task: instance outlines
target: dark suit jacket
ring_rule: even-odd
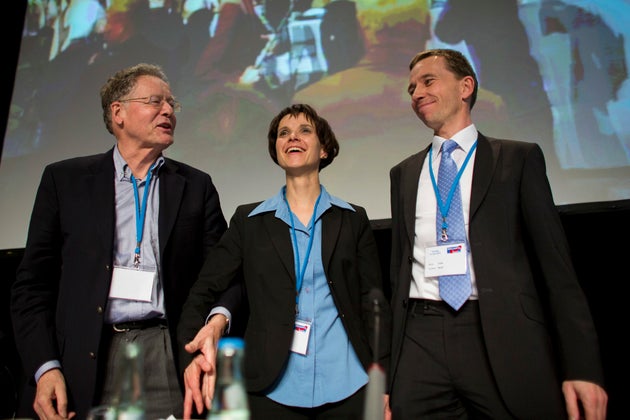
[[[568,246],[547,178],[543,154],[537,144],[487,138],[479,133],[471,192],[469,238],[479,295],[479,307],[483,332],[490,364],[500,392],[508,407],[517,418],[560,418],[566,415],[562,405],[561,380],[579,379],[604,384],[598,341],[588,304],[573,268]],[[397,364],[405,329],[405,316],[411,278],[416,201],[419,176],[430,146],[391,169],[392,237],[391,274],[392,288],[393,334],[391,378],[397,370],[410,368]]]
[[[17,347],[22,357],[27,377],[34,393],[33,374],[44,362],[55,359],[61,361],[69,396],[70,408],[77,411],[77,418],[85,418],[88,408],[93,405],[97,386],[97,366],[107,358],[106,349],[101,346],[105,334],[104,315],[112,273],[115,210],[113,148],[108,153],[72,159],[52,164],[45,168],[37,194],[32,215],[24,257],[18,269],[12,292],[12,316]],[[216,190],[209,175],[191,167],[167,158],[159,174],[160,209],[159,218],[160,273],[165,295],[165,305],[175,356],[179,352],[175,338],[177,322],[189,289],[195,281],[208,249],[218,240],[227,227]],[[32,404],[32,397],[27,391],[24,404]]]
[[[294,330],[296,284],[293,251],[289,227],[275,216],[273,211],[251,217],[247,216],[258,204],[240,205],[231,220],[229,228],[219,243],[210,253],[184,307],[178,332],[180,339],[189,340],[197,333],[216,298],[240,273],[243,277],[249,302],[250,314],[245,335],[245,359],[244,374],[248,391],[257,392],[268,389],[279,376],[288,358]],[[333,206],[322,215],[322,257],[325,274],[341,319],[353,347],[366,370],[373,360],[374,331],[372,327],[374,316],[374,305],[370,297],[374,289],[382,290],[381,275],[376,244],[365,210],[355,205],[356,212]],[[382,330],[387,332],[380,335],[378,360],[384,368],[388,365],[390,313],[388,303],[383,300],[381,311]]]

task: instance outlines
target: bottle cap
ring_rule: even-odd
[[[138,357],[141,351],[140,346],[138,343],[132,342],[130,342],[126,344],[125,349],[125,356],[128,358],[134,358]]]
[[[224,337],[219,340],[218,344],[218,348],[219,350],[227,348],[242,349],[244,349],[244,341],[242,338],[234,337]]]

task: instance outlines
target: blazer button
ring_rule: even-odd
[[[94,352],[90,352],[89,355],[90,359],[94,360],[95,358],[96,360],[96,354]]]
[[[110,271],[110,265],[105,265],[105,267],[106,271]]]
[[[408,261],[409,263],[413,263],[413,259],[410,255],[410,257],[408,257]]]
[[[102,314],[104,311],[103,307],[102,306],[98,306],[97,308],[97,312],[98,314]]]

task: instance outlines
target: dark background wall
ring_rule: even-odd
[[[626,356],[628,352],[623,333],[628,331],[625,296],[629,295],[628,250],[627,242],[630,237],[630,199],[624,201],[577,204],[558,207],[572,251],[572,256],[580,282],[587,296],[599,334],[609,397],[609,419],[627,418],[624,402],[626,396],[625,373],[630,371],[630,364]],[[0,298],[0,413],[0,418],[11,415],[18,390],[24,380],[17,353],[14,346],[9,318],[9,287],[15,277],[15,271],[23,254],[22,249],[0,251]],[[389,251],[391,237],[390,220],[372,220],[381,258],[384,278],[388,277]],[[389,294],[389,285],[385,282],[385,293]]]
[[[10,321],[9,309],[10,297],[10,287],[15,277],[15,271],[23,254],[23,250],[5,250],[0,252],[0,365],[0,419],[12,417],[14,412],[17,408],[17,400],[19,391],[23,383],[24,377],[22,372],[20,359],[14,345],[13,332]]]
[[[607,380],[607,389],[609,393],[609,419],[628,419],[625,403],[627,396],[626,372],[630,371],[627,347],[623,332],[627,331],[627,297],[630,291],[628,268],[628,239],[630,235],[630,199],[618,202],[595,203],[561,206],[559,209],[572,252],[572,258],[581,284],[589,301],[600,340],[602,359]]]

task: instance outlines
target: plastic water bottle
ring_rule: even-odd
[[[113,403],[116,420],[145,420],[145,401],[142,377],[143,365],[143,357],[142,350],[139,344],[131,342],[126,344],[122,356],[118,361],[116,376],[116,393]]]
[[[217,365],[217,376],[214,396],[211,409],[206,420],[249,420],[250,416],[247,398],[247,393],[245,389],[242,371],[244,352],[244,343],[243,339],[235,337],[225,337],[220,339],[218,344]]]

